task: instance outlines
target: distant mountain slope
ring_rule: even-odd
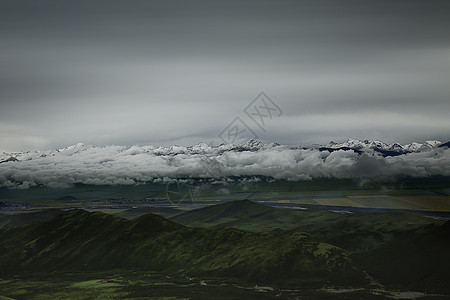
[[[302,210],[275,208],[259,204],[249,200],[239,200],[185,212],[171,218],[172,221],[189,226],[212,228],[221,227],[230,227],[257,232],[294,232],[299,231],[309,233],[328,243],[353,251],[364,251],[375,248],[396,237],[439,226],[442,222],[417,214],[398,211],[386,212],[342,214],[333,212],[320,210]]]
[[[441,148],[450,148],[450,141],[448,141],[448,142],[440,144],[438,147]]]
[[[167,207],[138,207],[136,208],[128,209],[114,214],[118,216],[127,219],[134,219],[139,217],[145,214],[152,213],[161,216],[165,218],[169,218],[178,214],[182,213],[183,211],[179,209]]]
[[[60,214],[64,211],[55,209],[46,210],[37,212],[13,213],[15,214],[0,214],[0,228],[9,228],[23,225],[28,224],[36,224],[42,222],[47,221]]]
[[[236,200],[212,206],[185,212],[170,218],[172,221],[189,226],[205,227],[209,228],[220,227],[232,227],[257,232],[263,231],[267,232],[279,229],[286,230],[293,229],[303,224],[311,224],[328,220],[334,220],[340,218],[340,215],[329,211],[309,210],[282,209],[259,204],[249,200]]]
[[[353,267],[348,252],[328,244],[320,242],[308,234],[298,233],[275,235],[264,233],[254,233],[233,229],[210,229],[188,228],[152,214],[145,215],[133,221],[102,213],[90,213],[80,210],[72,210],[62,214],[49,221],[36,225],[29,225],[0,231],[0,273],[11,273],[50,270],[101,270],[117,268],[135,268],[196,275],[210,275],[236,277],[263,282],[270,281],[274,283],[299,285],[303,284],[320,285],[324,283],[354,285],[360,285],[366,283],[362,272]]]

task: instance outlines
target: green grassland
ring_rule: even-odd
[[[395,211],[385,212],[368,212],[345,214],[316,209],[302,210],[277,208],[263,205],[247,200],[240,200],[184,212],[169,219],[184,225],[212,228],[229,227],[256,232],[307,232],[325,241],[351,251],[355,251],[371,249],[391,240],[402,236],[407,232],[420,232],[425,228],[439,227],[443,222],[415,213]]]
[[[449,222],[445,223],[415,214],[396,212],[341,214],[324,211],[303,211],[268,207],[246,200],[241,200],[177,214],[172,219],[195,220],[195,227],[186,227],[153,214],[147,214],[131,220],[104,213],[75,210],[60,213],[44,222],[0,229],[0,296],[16,299],[72,298],[77,299],[156,299],[166,297],[174,299],[207,299],[212,296],[225,299],[230,295],[238,299],[294,299],[305,297],[309,299],[382,299],[393,296],[412,295],[436,299],[450,295],[450,266],[447,256],[450,246]],[[262,219],[266,225],[257,229],[252,225]],[[35,215],[26,212],[22,217],[30,216],[30,223],[34,221]],[[249,227],[254,232],[241,229]]]
[[[319,241],[310,235],[297,232],[274,235],[266,233],[255,233],[233,229],[206,229],[185,227],[152,214],[144,215],[133,221],[98,212],[90,213],[80,210],[72,210],[59,215],[49,221],[40,224],[11,228],[0,232],[1,247],[0,258],[1,272],[9,273],[35,271],[45,269],[50,271],[62,269],[102,270],[112,268],[142,268],[152,270],[163,270],[174,273],[194,275],[208,275],[234,277],[280,284],[298,284],[317,285],[324,281],[333,283],[352,282],[356,284],[363,284],[365,280],[361,272],[353,266],[346,251]],[[340,278],[334,277],[334,272],[340,272]]]
[[[325,242],[349,251],[351,257],[362,270],[368,270],[384,285],[396,288],[406,288],[420,290],[433,290],[447,293],[450,285],[450,263],[447,256],[450,249],[450,221],[444,222],[427,217],[420,214],[397,211],[342,214],[319,210],[301,210],[283,209],[265,206],[247,200],[231,202],[186,212],[172,217],[174,221],[190,226],[200,226],[212,228],[230,227],[259,232],[264,231],[274,233],[299,232],[305,232],[312,235]]]
[[[259,204],[249,200],[239,200],[184,212],[170,218],[175,222],[190,226],[206,227],[210,228],[219,227],[231,227],[256,232],[268,232],[279,229],[286,230],[293,229],[302,224],[312,224],[341,218],[340,215],[332,212],[319,210],[306,210],[286,209],[276,208]]]
[[[374,183],[362,187],[359,182],[348,180],[320,180],[305,182],[271,181],[263,178],[257,182],[211,184],[202,182],[186,185],[145,184],[137,186],[77,186],[67,189],[32,188],[28,190],[0,190],[0,202],[5,203],[31,203],[24,211],[2,208],[0,215],[0,299],[376,299],[397,298],[444,299],[450,297],[450,223],[443,218],[428,217],[435,211],[444,216],[449,211],[450,193],[448,178],[410,179],[399,182]],[[307,210],[291,208],[303,205],[311,205]],[[345,213],[346,208],[357,208],[362,210]]]
[[[167,218],[169,218],[179,214],[183,212],[184,211],[179,209],[168,207],[135,207],[137,208],[127,209],[122,211],[116,212],[113,213],[116,215],[125,218],[130,219],[134,219],[139,217],[145,214],[151,213],[154,214]]]

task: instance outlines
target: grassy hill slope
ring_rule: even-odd
[[[423,233],[406,235],[392,240],[377,249],[365,253],[361,253],[354,256],[357,261],[371,274],[380,280],[381,283],[393,287],[398,287],[435,293],[450,294],[450,261],[449,257],[450,249],[450,221],[445,222],[447,223]]]
[[[253,280],[276,282],[280,284],[305,285],[343,284],[348,285],[360,285],[366,283],[363,274],[354,267],[346,251],[331,245],[320,242],[310,235],[303,233],[294,233],[274,235],[266,233],[255,233],[234,229],[214,229],[188,228],[152,214],[145,215],[133,221],[98,212],[91,213],[81,210],[72,210],[61,214],[49,221],[36,225],[29,225],[0,231],[0,273],[8,274],[18,272],[64,270],[107,270],[115,268],[136,268],[194,275],[207,275],[237,277]]]
[[[174,208],[166,207],[138,207],[136,208],[128,209],[114,214],[118,216],[127,219],[134,219],[139,217],[145,214],[151,213],[154,214],[161,216],[165,218],[169,218],[174,216],[183,212],[182,210]]]
[[[439,226],[443,223],[419,214],[398,211],[384,212],[341,214],[333,212],[320,210],[299,210],[270,207],[247,200],[239,200],[185,212],[170,218],[172,221],[189,226],[212,228],[220,228],[229,227],[258,232],[269,232],[276,233],[301,231],[309,233],[328,243],[353,251],[365,251],[376,248],[393,239],[407,235],[424,232]]]
[[[450,246],[449,222],[445,223],[419,214],[398,211],[384,212],[343,214],[321,211],[304,211],[281,209],[265,206],[249,201],[236,201],[183,213],[171,219],[190,226],[219,227],[231,227],[254,230],[258,229],[269,230],[278,227],[271,234],[282,234],[298,232],[306,232],[313,235],[323,242],[334,245],[347,250],[352,253],[352,257],[361,269],[365,270],[383,284],[393,288],[403,288],[441,293],[450,294],[450,261],[448,257]]]
[[[221,227],[231,227],[256,232],[269,232],[275,230],[285,230],[294,229],[301,225],[318,223],[326,221],[339,219],[340,215],[329,211],[284,209],[262,205],[249,200],[237,200],[203,208],[185,212],[170,218],[172,221],[189,226],[210,228]]]
[[[50,209],[37,212],[27,212],[23,213],[5,214],[0,214],[0,228],[9,228],[23,225],[28,224],[35,224],[49,220],[63,212],[62,210],[54,209]]]
[[[314,223],[301,225],[291,231],[304,231],[312,234],[322,240],[354,252],[362,252],[375,249],[392,240],[423,234],[430,232],[442,225],[442,222],[417,214],[397,211],[391,212],[357,213],[341,215],[338,219]]]

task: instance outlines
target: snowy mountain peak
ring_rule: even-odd
[[[407,144],[403,146],[404,150],[408,151],[412,151],[413,152],[418,150],[422,145],[422,144],[416,142],[412,142],[412,143]]]
[[[403,146],[397,143],[394,143],[390,145],[389,150],[392,151],[404,151]]]
[[[437,140],[428,140],[423,144],[429,146],[431,148],[433,148],[438,146],[443,143]]]
[[[285,146],[274,143],[265,144],[260,141],[254,140],[250,140],[242,145],[224,144],[217,146],[211,146],[206,143],[202,142],[188,147],[175,145],[166,147],[160,146],[133,146],[129,147],[123,146],[110,146],[96,147],[80,143],[59,149],[43,151],[28,151],[12,153],[3,152],[0,156],[0,162],[8,163],[14,160],[9,158],[12,157],[20,161],[25,161],[37,159],[50,159],[56,156],[72,156],[81,153],[97,151],[96,148],[104,148],[115,149],[126,154],[150,153],[157,156],[195,155],[220,155],[227,152],[235,152],[250,151],[255,152],[263,150],[269,150],[275,147],[282,147],[292,149],[320,149],[328,151],[345,150],[351,149],[359,153],[364,152],[377,152],[384,156],[393,156],[416,152],[421,152],[428,151],[439,148],[442,143],[436,140],[429,140],[423,143],[414,142],[404,145],[397,143],[388,144],[377,140],[367,140],[349,139],[344,142],[338,142],[330,141],[326,146],[318,145],[314,145],[303,147],[289,146]]]
[[[211,145],[210,147],[207,143],[201,142],[197,144],[192,146],[187,147],[187,148],[190,152],[197,153],[205,153],[210,151],[211,149]]]
[[[62,148],[58,149],[56,150],[58,151],[64,151],[76,149],[85,148],[86,146],[85,144],[80,142],[81,143],[79,143]]]
[[[246,148],[258,149],[263,147],[265,145],[262,142],[252,139],[250,140],[242,146]]]
[[[442,144],[440,141],[434,140],[427,141],[423,144],[415,142],[410,143],[402,146],[398,143],[388,144],[380,141],[374,140],[365,140],[363,141],[355,139],[349,139],[342,143],[338,143],[333,141],[329,142],[326,147],[333,149],[345,148],[349,148],[357,150],[374,150],[383,153],[387,155],[397,155],[406,153],[413,152],[427,151],[435,148]]]
[[[355,178],[379,176],[411,176],[411,170],[418,170],[413,176],[432,176],[437,175],[450,176],[448,167],[450,160],[449,142],[442,144],[437,141],[428,141],[422,144],[414,143],[403,146],[397,143],[387,144],[378,141],[350,139],[342,143],[330,142],[326,148],[314,145],[308,147],[265,144],[259,141],[251,140],[243,145],[223,144],[219,146],[211,146],[201,143],[188,147],[182,146],[159,147],[147,146],[105,146],[97,147],[78,144],[58,150],[17,152],[0,154],[0,187],[28,188],[32,186],[69,187],[79,183],[99,185],[122,185],[139,184],[145,182],[163,182],[167,179],[207,178],[213,180],[236,176],[263,176],[289,180],[309,180],[313,178],[331,177],[342,178]],[[361,158],[367,159],[374,168],[367,168],[367,173],[357,165]],[[382,163],[386,157],[388,163]]]
[[[357,139],[353,139],[351,138],[346,141],[342,143],[337,143],[333,141],[327,144],[327,147],[334,148],[343,148],[343,147],[355,149],[371,148],[376,147],[386,148],[388,145],[382,142],[373,140],[367,140],[367,139],[363,141]]]

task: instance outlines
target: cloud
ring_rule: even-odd
[[[0,37],[2,44],[0,51],[0,151],[18,151],[26,149],[50,149],[82,141],[97,145],[118,144],[122,145],[145,144],[169,145],[175,143],[186,145],[213,139],[248,105],[261,90],[265,91],[285,113],[281,119],[272,121],[266,132],[253,128],[261,139],[287,144],[309,141],[315,143],[351,137],[389,139],[404,142],[426,138],[449,139],[448,130],[450,123],[446,113],[450,108],[450,68],[449,1],[378,1],[359,3],[355,1],[252,1],[170,1],[55,1],[51,0],[31,1],[3,0],[0,4]]]
[[[0,186],[10,188],[27,188],[40,185],[57,188],[69,187],[76,184],[111,185],[133,185],[148,182],[169,182],[175,180],[193,180],[201,178],[214,181],[227,180],[236,176],[248,178],[256,178],[260,176],[294,181],[321,178],[345,178],[370,179],[408,177],[450,176],[450,171],[446,166],[450,165],[450,149],[436,148],[427,151],[410,153],[392,157],[384,157],[371,150],[360,154],[352,150],[341,150],[332,152],[284,146],[266,146],[248,151],[227,146],[210,147],[194,151],[194,147],[114,146],[95,147],[78,144],[58,150],[12,153],[4,153],[0,157],[0,162],[12,155],[19,160],[0,163]]]

